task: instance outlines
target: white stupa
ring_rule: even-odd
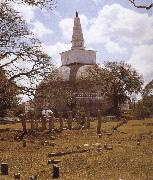
[[[74,23],[72,39],[72,46],[70,50],[60,53],[61,57],[62,66],[59,69],[59,74],[63,80],[74,80],[78,78],[83,73],[85,73],[85,69],[90,66],[96,64],[96,51],[92,50],[86,50],[84,44],[84,40],[81,26],[80,19],[78,15],[78,12],[76,12],[76,15],[74,19]]]

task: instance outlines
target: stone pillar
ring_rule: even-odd
[[[38,119],[36,120],[35,121],[35,128],[38,129],[39,127]]]
[[[101,132],[101,127],[102,119],[101,112],[102,111],[98,110],[98,115],[97,119],[98,117],[97,128],[97,134],[100,134]]]
[[[53,165],[53,177],[51,178],[59,178],[60,174],[59,176],[59,166],[58,166],[54,164]]]
[[[63,130],[63,124],[64,126],[63,121],[63,112],[59,112],[59,120],[60,126],[60,130]]]
[[[22,124],[23,132],[27,132],[26,119],[24,116],[21,121]]]
[[[1,163],[1,175],[8,175],[8,164],[6,163]]]
[[[71,130],[72,128],[72,123],[73,119],[72,115],[72,111],[69,111],[68,114],[68,129]]]
[[[26,141],[27,140],[23,139],[22,144],[23,147],[26,147]]]
[[[87,122],[87,128],[90,128],[90,114],[91,113],[87,112],[87,119],[86,124]]]
[[[77,111],[76,116],[77,125],[79,126],[80,124],[80,113],[81,112]]]
[[[34,124],[34,120],[35,119],[31,118],[31,129],[33,130],[35,128]]]
[[[54,124],[55,118],[53,112],[51,115],[50,113],[49,122],[49,131],[52,131],[54,128]]]
[[[41,119],[42,121],[42,130],[46,130],[46,117],[44,116],[43,115]]]

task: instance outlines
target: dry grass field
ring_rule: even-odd
[[[49,134],[47,131],[43,132],[35,132],[35,134],[30,134],[25,137],[27,140],[27,147],[22,147],[22,142],[17,138],[21,132],[8,130],[1,130],[5,128],[11,128],[20,129],[22,124],[4,125],[0,125],[0,163],[7,162],[9,166],[9,176],[0,176],[0,180],[14,180],[13,176],[14,172],[19,172],[21,175],[21,180],[28,180],[30,175],[38,175],[38,180],[45,180],[52,179],[52,165],[47,163],[49,159],[57,159],[62,161],[58,164],[60,167],[60,179],[67,180],[117,180],[121,179],[126,180],[153,180],[153,119],[147,119],[145,120],[132,120],[118,129],[118,130],[111,135],[104,133],[100,138],[96,134],[96,122],[91,122],[91,128],[87,130],[65,130],[61,133],[54,133],[55,140],[52,140],[53,134]],[[74,150],[78,151],[83,149],[89,149],[89,151],[82,153],[76,153],[49,158],[47,154],[53,152],[70,151]],[[116,125],[116,122],[109,122],[102,124],[102,129],[105,131],[110,131],[113,126]],[[45,145],[41,145],[44,140],[50,141],[48,143],[55,142],[55,146]],[[112,150],[107,150],[103,147],[105,143],[112,146]],[[141,141],[138,146],[137,141]]]

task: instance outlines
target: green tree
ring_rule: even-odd
[[[113,107],[112,110],[115,115],[119,115],[120,111],[119,106],[123,103],[128,99],[129,99],[132,93],[136,93],[136,94],[141,91],[141,87],[143,83],[141,76],[136,72],[136,70],[131,67],[132,66],[124,62],[106,62],[104,66],[104,67],[95,66],[95,67],[88,70],[89,76],[91,81],[92,79],[93,83],[95,83],[99,84],[101,86],[101,90],[104,94],[106,96],[110,98],[112,102]]]
[[[143,90],[143,94],[142,92],[143,97],[148,96],[149,96],[153,95],[153,80],[151,80],[145,87]]]
[[[2,117],[6,115],[8,111],[14,108],[18,105],[18,100],[17,96],[19,93],[17,85],[16,86],[15,82],[9,82],[5,74],[5,71],[4,70],[0,68],[0,83],[1,81],[0,86],[0,117]]]
[[[139,119],[147,118],[153,115],[153,80],[149,82],[144,88],[142,92],[142,99],[138,102],[133,110],[133,116]]]

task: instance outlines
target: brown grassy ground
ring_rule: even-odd
[[[0,180],[13,180],[13,176],[14,172],[20,172],[21,176],[21,180],[28,180],[29,176],[34,175],[38,175],[38,179],[43,180],[52,179],[52,165],[47,165],[48,160],[53,158],[48,158],[48,153],[53,152],[75,150],[90,148],[89,152],[66,155],[54,158],[62,161],[59,163],[60,169],[60,179],[67,180],[119,180],[121,177],[125,180],[153,180],[153,119],[147,119],[149,120],[134,121],[130,121],[126,124],[118,129],[112,136],[104,134],[100,139],[95,133],[96,123],[92,122],[90,130],[74,130],[72,131],[66,130],[59,134],[55,134],[55,140],[49,140],[52,135],[45,133],[39,133],[34,136],[32,135],[27,136],[27,147],[22,147],[22,142],[16,140],[20,132],[8,131],[0,132],[0,162],[7,162],[9,165],[9,176],[0,176]],[[103,130],[109,131],[116,123],[116,122],[103,123]],[[44,146],[39,143],[43,140],[48,140],[56,144],[54,147],[50,146]],[[16,124],[12,125],[0,125],[0,129],[6,128],[21,128],[21,124]],[[112,144],[113,150],[106,150],[102,147],[105,143]],[[101,143],[102,150],[98,151],[95,143]],[[137,145],[137,140],[140,140],[140,145]],[[84,144],[89,144],[89,147],[84,147]]]

